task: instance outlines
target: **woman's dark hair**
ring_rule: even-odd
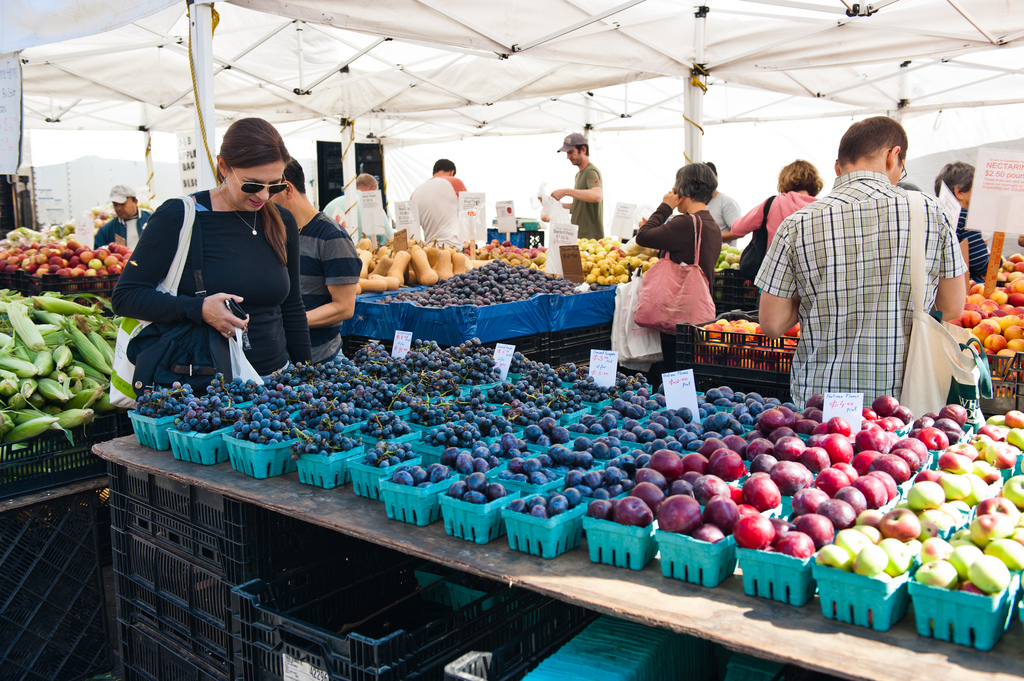
[[[677,171],[675,189],[676,194],[682,197],[688,197],[694,201],[707,204],[711,200],[718,185],[717,176],[706,163],[695,163],[684,166]]]
[[[234,122],[225,133],[221,145],[219,155],[229,169],[237,168],[244,169],[279,162],[287,164],[291,161],[291,157],[280,135],[272,125],[263,119],[255,118],[245,118]],[[275,202],[268,200],[259,210],[261,220],[265,226],[264,230],[267,240],[283,265],[287,265],[286,238],[285,227]],[[218,182],[223,182],[224,178],[218,170]]]
[[[975,172],[975,167],[965,162],[954,162],[945,165],[936,177],[934,185],[935,195],[939,196],[942,182],[946,184],[950,191],[954,191],[958,189],[962,192],[966,192],[971,191],[973,184],[973,179]]]

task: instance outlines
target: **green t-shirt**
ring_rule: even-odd
[[[570,210],[571,222],[578,226],[578,237],[582,239],[600,239],[604,237],[603,222],[603,200],[596,203],[588,203],[574,198]],[[600,172],[592,162],[584,170],[577,172],[574,189],[579,190],[585,190],[603,186]]]

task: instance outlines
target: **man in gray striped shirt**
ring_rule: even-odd
[[[866,404],[879,395],[900,395],[912,320],[910,273],[909,205],[906,190],[896,186],[903,175],[907,149],[907,135],[899,123],[887,117],[874,117],[854,124],[841,139],[836,167],[837,179],[830,194],[794,213],[780,225],[755,282],[762,289],[759,318],[763,332],[776,339],[799,321],[801,337],[791,366],[792,401],[801,406],[811,394],[829,392],[864,392]],[[947,217],[935,199],[926,196],[926,308],[938,311],[948,320],[960,317],[965,300],[962,276],[967,270]]]

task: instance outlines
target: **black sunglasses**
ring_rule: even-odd
[[[287,184],[286,182],[266,184],[254,182],[241,182],[240,187],[243,193],[252,194],[260,193],[265,187],[271,196],[272,195],[279,193],[287,188]]]

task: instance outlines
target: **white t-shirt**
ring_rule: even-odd
[[[462,244],[461,232],[458,214],[459,200],[451,182],[441,176],[427,180],[415,190],[410,199],[418,215],[423,232],[423,242],[429,242],[436,239],[440,243],[458,246]]]
[[[715,221],[723,232],[729,230],[733,222],[743,215],[736,200],[720,192],[707,204],[707,209],[711,214]]]

